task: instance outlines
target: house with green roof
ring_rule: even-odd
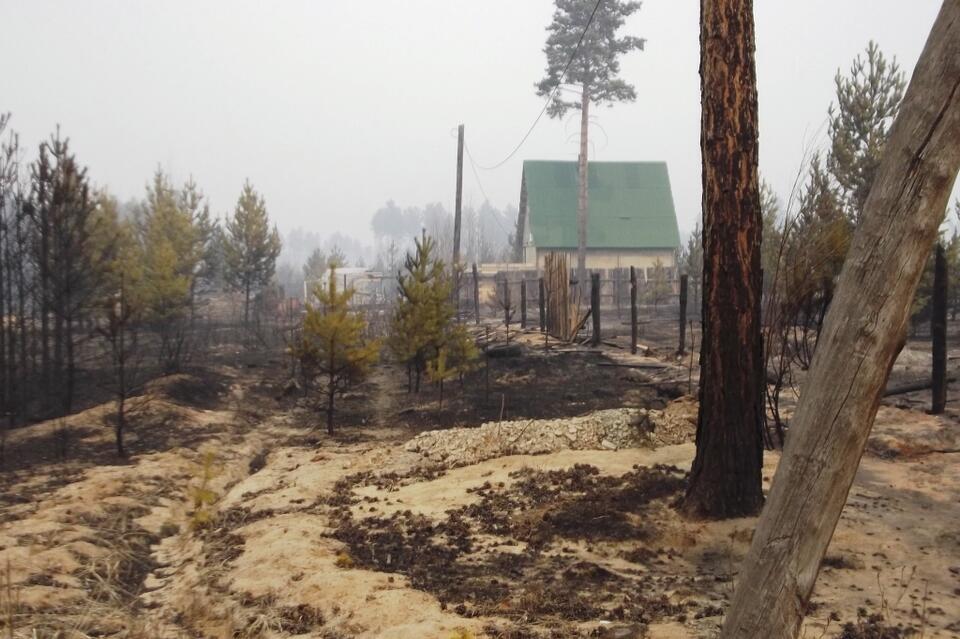
[[[588,166],[587,269],[608,269],[634,267],[646,270],[652,268],[658,259],[669,269],[675,268],[675,251],[681,244],[667,166],[664,162],[590,162]],[[518,239],[524,262],[532,268],[542,268],[545,254],[552,252],[564,252],[570,254],[570,264],[576,264],[577,236],[578,168],[575,161],[528,160],[524,162],[520,197],[519,226],[522,230]]]

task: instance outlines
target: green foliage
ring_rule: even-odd
[[[275,270],[276,261],[281,249],[281,240],[275,227],[271,228],[264,199],[256,191],[250,182],[246,180],[236,206],[233,217],[227,220],[224,247],[225,279],[233,289],[244,292],[244,322],[249,322],[249,304],[251,297],[259,288],[270,283]]]
[[[787,287],[793,297],[805,298],[818,295],[829,300],[832,296],[833,287],[842,267],[852,236],[852,224],[844,214],[841,196],[825,171],[818,155],[814,155],[810,163],[808,181],[800,195],[798,211],[789,243],[789,268],[786,274]]]
[[[329,263],[327,255],[319,248],[315,248],[308,257],[302,268],[303,272],[304,281],[316,281],[321,279],[326,271]]]
[[[452,283],[446,272],[442,261],[434,256],[436,242],[429,236],[424,235],[422,239],[416,239],[414,253],[406,255],[403,272],[398,276],[398,289],[400,297],[392,322],[389,346],[396,359],[411,366],[419,377],[426,369],[427,363],[435,357],[444,343],[447,329],[453,318],[454,308],[450,302]]]
[[[193,286],[201,282],[216,283],[223,279],[222,231],[216,219],[211,217],[209,206],[202,191],[191,176],[177,195],[177,204],[180,210],[190,218],[194,231],[194,236],[189,255],[189,264],[193,269]]]
[[[688,284],[694,307],[699,307],[702,288],[703,272],[703,243],[702,230],[698,222],[688,239],[686,247],[682,249],[678,264],[681,270],[688,275]]]
[[[388,344],[394,357],[407,365],[415,373],[418,391],[421,374],[426,373],[436,383],[462,376],[474,368],[479,353],[476,345],[463,326],[454,321],[455,310],[451,297],[453,283],[441,260],[435,257],[436,244],[430,236],[415,240],[415,252],[406,256],[404,267],[398,278],[399,301],[392,320]]]
[[[769,294],[778,275],[778,264],[782,248],[783,233],[779,222],[780,212],[779,201],[772,187],[765,181],[761,182],[761,208],[763,225],[761,251],[761,263],[763,271],[763,294]]]
[[[346,255],[340,247],[336,245],[334,245],[328,257],[328,266],[335,268],[342,268],[348,266],[348,261]]]
[[[316,286],[314,293],[317,305],[308,305],[300,341],[295,350],[308,379],[317,379],[322,383],[327,402],[328,432],[333,432],[333,417],[335,396],[364,380],[379,357],[380,345],[378,341],[365,339],[366,322],[362,316],[348,308],[355,291],[351,287],[339,292],[337,285],[336,269],[331,269],[327,286]]]
[[[845,214],[840,193],[823,166],[819,156],[815,154],[811,159],[806,183],[799,197],[797,214],[788,228],[779,231],[787,235],[778,266],[777,285],[779,289],[777,296],[778,312],[785,326],[794,327],[792,354],[804,370],[809,366],[819,337],[819,331],[834,293],[834,288],[848,250],[853,230],[852,223]]]
[[[858,221],[881,160],[883,148],[903,97],[906,80],[895,59],[888,61],[875,42],[871,41],[867,46],[865,59],[858,55],[853,62],[848,76],[843,76],[838,69],[835,79],[837,104],[829,107],[829,132],[831,147],[827,162],[827,168],[838,183],[847,215],[854,223]]]
[[[627,18],[640,9],[641,3],[622,0],[606,0],[600,4],[590,28],[585,30],[597,5],[596,0],[556,0],[556,7],[551,24],[547,27],[548,37],[544,49],[547,59],[546,75],[536,86],[538,95],[545,97],[551,95],[560,83],[580,85],[592,103],[630,102],[636,99],[636,89],[619,77],[620,68],[619,57],[634,50],[643,50],[644,40],[636,37],[616,35]],[[558,91],[551,101],[547,111],[551,117],[563,117],[569,109],[580,109],[580,102],[565,99],[562,91]],[[565,77],[561,77],[582,37],[579,53],[570,64]]]
[[[446,359],[445,366],[460,377],[476,369],[478,364],[479,350],[474,340],[469,334],[465,326],[457,323],[451,323],[445,332],[443,348]]]
[[[673,292],[668,278],[666,269],[661,259],[657,258],[654,263],[652,275],[646,288],[647,301],[657,306],[666,301]]]

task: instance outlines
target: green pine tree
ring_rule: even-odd
[[[246,180],[236,206],[233,217],[227,220],[224,253],[227,282],[235,289],[244,293],[244,325],[249,326],[249,308],[251,298],[260,288],[269,284],[274,274],[277,259],[281,249],[280,235],[275,227],[271,228],[264,199],[256,191],[250,182]]]
[[[667,300],[672,291],[668,278],[666,269],[661,259],[657,258],[654,263],[653,270],[646,293],[647,293],[648,302],[654,304],[655,310],[655,314],[659,305]]]
[[[189,212],[178,206],[177,193],[164,173],[159,169],[155,172],[152,184],[147,189],[147,197],[141,209],[140,230],[143,249],[143,294],[146,319],[153,325],[160,339],[158,358],[164,372],[171,373],[178,371],[189,348],[189,323],[192,291],[202,255],[199,249],[199,233]]]
[[[436,244],[432,238],[424,234],[423,238],[415,240],[415,251],[405,257],[404,272],[398,273],[398,286],[399,298],[392,322],[389,343],[390,349],[397,360],[406,364],[411,378],[408,390],[419,392],[421,376],[427,369],[427,364],[435,358],[444,343],[446,332],[454,316],[454,308],[450,301],[452,288],[452,283],[442,261],[435,257]]]
[[[872,41],[867,46],[865,59],[858,55],[853,61],[849,75],[845,77],[838,71],[835,79],[837,103],[829,108],[829,134],[831,146],[826,166],[839,185],[848,217],[854,224],[858,221],[880,163],[884,146],[904,94],[905,78],[895,59],[888,61],[876,43]]]
[[[362,316],[348,308],[355,291],[351,288],[338,291],[336,270],[331,268],[327,286],[318,286],[313,290],[318,305],[308,305],[303,324],[302,337],[296,350],[307,380],[316,379],[320,381],[326,402],[327,432],[332,435],[334,431],[335,398],[365,379],[379,356],[380,345],[378,341],[365,339],[367,324]]]
[[[320,280],[328,269],[329,261],[327,254],[319,248],[315,248],[308,257],[302,268],[304,280],[309,282]]]

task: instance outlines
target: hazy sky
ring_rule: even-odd
[[[219,214],[231,210],[246,176],[265,195],[270,215],[284,229],[300,226],[323,233],[338,231],[369,239],[371,214],[391,197],[403,206],[439,201],[452,208],[455,186],[455,125],[465,122],[468,147],[479,164],[497,163],[515,146],[542,106],[532,87],[544,71],[543,43],[553,0],[467,0],[267,1],[0,0],[0,111],[9,111],[32,160],[36,145],[59,123],[97,183],[108,186],[121,199],[139,196],[158,162],[179,181],[192,173]],[[938,0],[756,0],[762,172],[784,198],[789,192],[805,147],[824,142],[826,109],[833,97],[833,76],[874,38],[888,55],[895,55],[909,76],[939,8]],[[591,160],[665,160],[669,166],[681,230],[691,229],[700,214],[698,31],[699,3],[694,0],[647,0],[624,31],[647,39],[647,49],[623,59],[623,77],[637,87],[639,101],[598,110]],[[497,207],[518,201],[522,159],[576,159],[577,114],[567,122],[544,119],[515,158],[496,171],[465,172],[465,203],[481,204],[484,191]]]

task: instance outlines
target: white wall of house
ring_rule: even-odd
[[[587,269],[610,269],[634,267],[645,270],[654,267],[658,258],[666,269],[672,269],[676,267],[674,250],[668,249],[588,249],[586,263]],[[556,250],[546,249],[530,246],[525,248],[525,253],[528,253],[526,262],[532,266],[535,262],[538,269],[543,268],[545,256],[550,253],[566,253],[571,267],[575,266],[577,257],[576,250]]]

